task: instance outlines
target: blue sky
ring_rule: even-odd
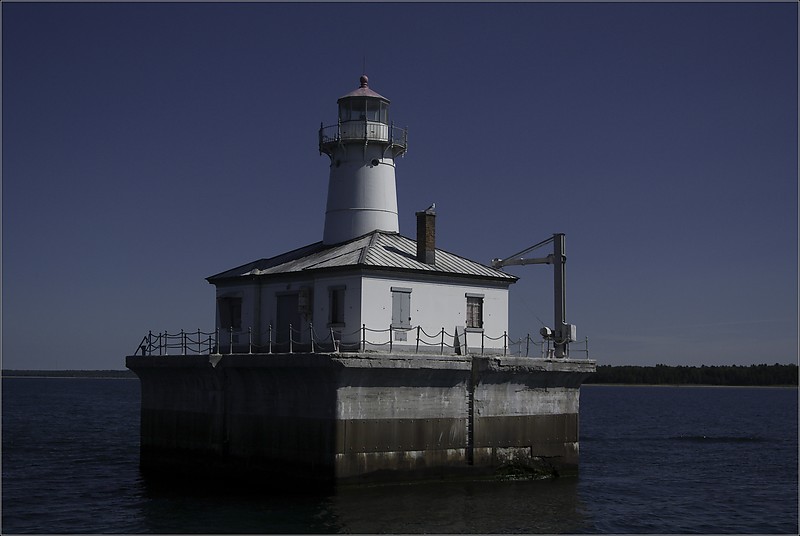
[[[437,202],[437,247],[483,262],[510,255],[557,232],[567,233],[567,317],[590,342],[591,356],[601,364],[719,364],[784,363],[797,361],[797,3],[433,4],[45,4],[2,3],[2,176],[3,367],[39,369],[120,369],[146,331],[210,329],[214,321],[214,290],[204,277],[322,239],[329,161],[316,150],[318,125],[335,122],[337,98],[357,87],[364,57],[371,87],[391,99],[393,120],[409,128],[409,152],[396,166],[401,234],[414,236],[414,212]],[[511,336],[523,336],[552,321],[551,268],[544,265],[507,269],[522,279],[510,291]]]

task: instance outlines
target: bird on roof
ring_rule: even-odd
[[[436,205],[434,201],[425,211],[427,213],[431,213],[435,212],[435,207]]]

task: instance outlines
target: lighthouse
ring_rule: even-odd
[[[321,124],[319,132],[319,151],[330,158],[330,170],[323,240],[325,246],[342,243],[374,231],[399,232],[395,172],[395,159],[405,153],[407,146],[407,129],[394,127],[389,117],[389,99],[370,89],[367,75],[361,75],[359,87],[338,99],[338,118],[336,124],[325,126]]]
[[[579,384],[597,368],[592,360],[527,356],[530,337],[515,344],[508,334],[508,292],[518,277],[439,248],[435,235],[436,205],[417,212],[416,236],[399,234],[394,162],[407,151],[407,132],[390,121],[389,100],[371,89],[364,75],[358,88],[338,99],[338,121],[319,130],[319,151],[331,159],[323,240],[247,263],[206,278],[216,288],[216,324],[213,332],[148,333],[125,364],[139,376],[142,385],[140,458],[142,471],[156,476],[246,480],[258,486],[304,486],[317,491],[320,484],[397,480],[562,475],[578,470]],[[563,262],[563,246],[550,258],[529,260],[535,262]],[[498,262],[508,264],[529,262],[513,257]]]

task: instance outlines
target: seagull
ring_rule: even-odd
[[[434,201],[425,211],[427,213],[432,213],[435,211],[435,207],[436,205]]]

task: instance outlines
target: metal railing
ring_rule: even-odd
[[[151,330],[141,341],[136,351],[142,355],[170,355],[170,350],[179,350],[179,355],[202,354],[216,353],[218,337],[218,332],[203,332],[199,329],[194,332],[181,331],[173,334],[166,331],[153,334]]]
[[[319,134],[319,148],[321,153],[328,153],[330,146],[345,141],[374,141],[385,142],[399,150],[398,155],[406,151],[407,147],[407,128],[396,127],[393,123],[388,124],[375,121],[361,120],[341,122],[328,126],[320,125]]]
[[[151,356],[170,355],[271,354],[282,353],[398,352],[418,354],[469,354],[531,357],[554,358],[554,342],[548,339],[534,340],[529,334],[519,339],[510,338],[506,331],[494,338],[481,331],[463,331],[459,329],[452,333],[446,331],[444,327],[430,334],[421,326],[398,328],[390,325],[387,329],[370,329],[365,324],[358,330],[344,334],[330,326],[322,336],[315,330],[314,325],[310,323],[301,329],[296,329],[290,324],[284,333],[279,333],[270,323],[264,332],[254,333],[251,327],[246,332],[235,331],[233,327],[226,330],[227,340],[220,339],[220,327],[211,332],[191,331],[149,333],[144,336],[136,350],[135,355]],[[571,343],[570,353],[582,353],[589,359],[588,337]],[[480,346],[468,347],[468,338],[474,340],[480,334]],[[409,341],[409,334],[414,337]],[[242,340],[245,334],[247,341]]]

